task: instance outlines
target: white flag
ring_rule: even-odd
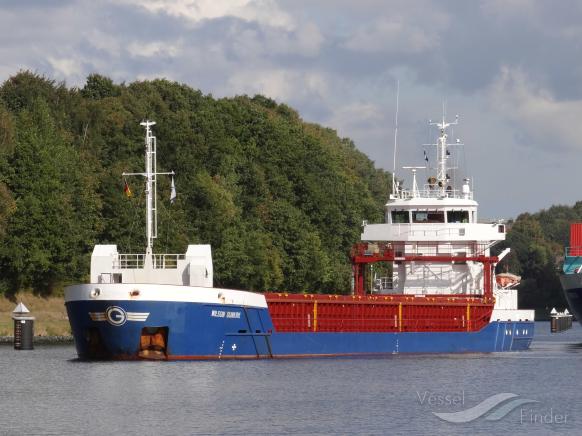
[[[174,182],[174,178],[172,176],[171,183],[171,188],[170,203],[173,204],[176,198],[176,191]]]

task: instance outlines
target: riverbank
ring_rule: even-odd
[[[53,296],[45,298],[34,295],[31,293],[20,293],[16,295],[15,302],[0,296],[0,343],[5,342],[12,342],[13,328],[13,324],[12,313],[17,303],[22,301],[30,311],[30,315],[35,317],[34,329],[35,337],[35,342],[39,341],[52,343],[57,342],[66,342],[71,340],[71,332],[63,297]]]
[[[73,337],[69,335],[70,336],[34,336],[34,345],[41,345],[72,344],[74,341]],[[0,346],[7,345],[13,346],[14,340],[13,336],[0,336]]]

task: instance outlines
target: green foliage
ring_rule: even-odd
[[[582,221],[582,202],[577,202],[573,207],[563,206],[554,206],[534,214],[525,213],[519,216],[514,223],[510,223],[510,229],[503,247],[508,246],[513,250],[500,267],[522,275],[523,279],[521,284],[519,297],[521,305],[537,309],[545,317],[553,307],[565,308],[566,304],[559,280],[564,247],[568,245],[570,223]]]
[[[58,104],[60,99],[64,98],[69,92],[62,83],[57,85],[55,81],[28,71],[24,71],[10,78],[4,83],[0,89],[0,97],[7,109],[13,113],[16,113],[26,109],[31,109],[36,100],[40,99],[50,104]]]
[[[390,182],[389,174],[379,169],[346,138],[339,138],[334,130],[303,122],[296,110],[263,96],[215,99],[183,84],[162,80],[118,84],[99,74],[90,74],[84,87],[79,90],[24,70],[3,83],[0,92],[0,292],[14,293],[27,287],[44,294],[59,290],[63,284],[88,279],[90,253],[95,243],[115,243],[123,252],[141,252],[145,244],[143,180],[128,178],[134,196],[128,199],[123,194],[122,172],[140,171],[143,166],[143,131],[138,122],[147,118],[157,121],[154,131],[159,140],[159,169],[176,170],[177,200],[173,206],[168,203],[169,179],[160,178],[158,207],[159,221],[156,252],[184,252],[188,243],[208,243],[213,246],[216,285],[243,289],[303,292],[347,292],[350,286],[351,270],[348,257],[350,246],[359,239],[362,219],[380,222]],[[512,247],[512,252],[500,267],[523,275],[520,304],[540,309],[565,306],[558,279],[559,258],[568,242],[569,223],[582,220],[582,201],[572,207],[556,206],[532,215],[523,213],[513,224],[504,245]]]
[[[82,276],[88,266],[85,258],[78,253],[86,250],[95,239],[95,232],[98,222],[96,214],[98,210],[98,201],[92,191],[94,184],[84,171],[86,169],[77,152],[68,141],[67,135],[57,129],[45,101],[40,98],[30,104],[30,110],[25,109],[18,114],[16,123],[17,133],[13,151],[7,159],[10,171],[7,183],[15,198],[16,206],[9,218],[3,243],[0,247],[0,263],[3,272],[4,286],[13,291],[33,286],[37,291],[49,293],[58,282]]]
[[[303,122],[294,109],[262,96],[215,99],[185,85],[163,80],[116,85],[109,78],[93,73],[82,90],[71,89],[30,72],[22,72],[7,80],[0,88],[0,266],[2,291],[11,293],[27,287],[46,294],[69,282],[86,280],[93,243],[116,243],[122,252],[142,252],[145,245],[143,179],[128,178],[134,197],[124,197],[122,172],[140,171],[143,166],[143,131],[138,122],[147,118],[157,121],[154,131],[158,139],[158,168],[176,171],[177,200],[173,206],[168,203],[169,179],[159,178],[157,252],[184,252],[188,243],[212,243],[217,285],[243,289],[303,292],[348,292],[350,281],[349,249],[359,238],[361,220],[381,221],[386,194],[390,190],[388,174],[380,170],[347,139],[339,138],[333,130]]]
[[[120,94],[118,86],[114,85],[113,81],[106,77],[102,76],[98,74],[92,74],[88,76],[86,84],[81,91],[82,96],[87,98],[96,99],[101,99],[107,97],[112,97],[117,96]]]

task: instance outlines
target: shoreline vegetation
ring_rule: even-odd
[[[154,133],[160,140],[160,169],[175,171],[177,198],[170,202],[170,180],[162,177],[159,182],[157,253],[183,253],[189,243],[212,245],[215,286],[224,288],[299,293],[349,294],[353,272],[349,255],[352,245],[360,240],[361,222],[382,223],[387,195],[391,190],[392,174],[377,167],[349,138],[340,137],[336,131],[304,120],[295,109],[262,95],[216,98],[183,84],[162,79],[117,84],[105,76],[91,74],[82,88],[69,86],[29,71],[21,71],[0,84],[0,296],[22,291],[48,296],[39,307],[29,307],[36,318],[35,333],[42,336],[58,336],[69,331],[61,296],[64,284],[88,282],[93,244],[117,244],[120,253],[134,253],[144,247],[145,201],[137,179],[124,179],[123,172],[142,168],[143,129],[138,122],[147,118],[157,122]],[[493,247],[493,255],[510,246],[512,251],[496,269],[520,275],[519,307],[535,309],[537,316],[548,316],[553,306],[560,311],[567,307],[558,278],[571,222],[582,222],[582,200],[571,206],[554,206],[533,214],[525,213],[508,222],[507,240]],[[0,307],[0,336],[12,333],[10,314],[15,303]],[[134,191],[132,197],[124,193],[124,183]]]
[[[175,171],[176,201],[170,201],[171,179],[160,178],[158,186],[158,217],[156,253],[184,253],[188,244],[206,243],[212,246],[216,286],[255,291],[278,291],[308,293],[349,293],[351,279],[350,248],[359,239],[362,221],[381,222],[387,192],[391,191],[391,174],[379,168],[347,138],[339,137],[336,131],[304,120],[293,108],[260,95],[217,98],[182,84],[162,79],[116,84],[109,78],[96,74],[89,75],[84,87],[70,87],[29,71],[22,71],[0,84],[0,295],[29,289],[39,295],[58,295],[66,284],[88,282],[91,252],[95,244],[116,244],[120,253],[135,253],[144,249],[145,201],[140,178],[122,176],[124,172],[142,169],[143,128],[138,122],[149,119],[157,122],[153,134],[158,138],[159,170]]]
[[[44,345],[73,344],[74,342],[73,336],[34,336],[34,341],[32,342],[36,345]],[[14,337],[12,336],[0,336],[0,346],[13,345]]]
[[[37,296],[30,292],[22,292],[15,295],[14,298],[9,299],[4,296],[0,296],[0,343],[5,342],[11,342],[13,337],[13,325],[12,312],[18,303],[21,302],[30,310],[30,315],[35,317],[34,326],[35,341],[41,339],[41,342],[59,342],[64,342],[72,340],[70,327],[64,303],[64,298],[60,296],[41,297]]]

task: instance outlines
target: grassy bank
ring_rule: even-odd
[[[71,334],[63,297],[54,297],[44,298],[36,296],[30,293],[21,293],[16,296],[16,302],[22,301],[30,311],[32,316],[36,317],[34,328],[35,336],[67,336]],[[17,303],[0,296],[0,336],[13,336],[13,321],[11,317],[13,311]]]

